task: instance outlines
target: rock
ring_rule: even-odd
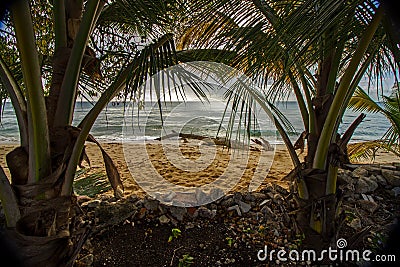
[[[396,186],[394,187],[400,186],[400,171],[396,171],[384,169],[382,169],[382,173],[383,177],[388,181],[386,182],[392,186]]]
[[[251,208],[251,205],[242,201],[238,201],[240,202],[238,204],[240,208],[243,213],[247,213]]]
[[[374,176],[376,177],[376,181],[379,185],[384,186],[388,185],[387,184],[387,181],[386,180],[383,176],[379,174],[379,175]]]
[[[381,168],[378,164],[378,166],[371,165],[367,165],[362,167],[367,170],[369,174],[373,174],[377,175],[381,173]]]
[[[370,212],[371,213],[375,212],[376,210],[379,206],[376,202],[374,202],[366,200],[358,200],[357,202],[360,206],[360,207],[366,211]]]
[[[194,218],[198,216],[197,208],[193,207],[189,207],[185,208],[187,209],[187,214],[192,218]]]
[[[248,192],[243,196],[243,197],[245,201],[252,202],[254,202],[256,199],[254,195],[252,193]]]
[[[394,187],[393,189],[392,187],[390,194],[395,197],[399,196],[400,194],[400,187]]]
[[[376,184],[377,182],[377,177],[374,175],[373,175],[369,176],[369,178],[370,180],[375,182]]]
[[[396,166],[390,165],[382,165],[381,168],[383,169],[395,171],[397,170]]]
[[[186,213],[187,215],[187,209],[184,207],[171,206],[169,209],[171,215],[179,221],[182,221]]]
[[[234,202],[237,204],[239,204],[237,203],[243,199],[241,198],[243,198],[241,193],[240,192],[236,192],[232,195],[234,196],[232,197]]]
[[[201,207],[199,207],[196,212],[197,212],[199,217],[204,218],[212,219],[213,218],[216,216],[216,210],[212,210],[212,211],[207,208],[203,206]]]
[[[162,215],[167,213],[167,206],[163,204],[160,203],[158,206],[158,209],[160,213],[158,214]]]
[[[115,225],[125,221],[126,219],[130,217],[137,212],[137,207],[129,202],[121,202],[111,203],[103,202],[95,208],[95,215],[101,224],[110,225]]]
[[[227,198],[221,201],[221,206],[225,207],[229,207],[235,204],[234,200],[232,196],[233,195],[230,195],[225,197]]]
[[[242,215],[241,211],[238,205],[235,205],[230,207],[226,210],[230,211],[235,210],[239,216],[243,216]]]
[[[354,183],[354,179],[349,175],[344,172],[343,173],[339,173],[337,178],[338,180],[337,179],[338,184],[342,184],[344,185],[348,184],[352,184]]]
[[[144,202],[144,207],[148,210],[152,211],[156,211],[158,209],[159,201],[154,199],[146,199]]]
[[[254,195],[255,201],[259,201],[264,200],[266,199],[266,195],[264,193],[258,192],[252,192],[253,197]]]
[[[378,188],[378,184],[374,181],[368,178],[364,177],[358,179],[355,185],[355,192],[358,193],[365,193],[372,192]]]
[[[353,177],[364,177],[368,176],[369,172],[368,174],[368,170],[367,170],[363,167],[357,167],[352,173]]]
[[[165,215],[163,215],[158,218],[158,219],[161,224],[166,224],[170,222],[170,219]]]

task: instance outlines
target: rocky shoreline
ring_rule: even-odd
[[[296,249],[301,245],[301,235],[294,222],[293,211],[295,207],[293,196],[284,188],[278,185],[269,184],[258,192],[235,192],[225,196],[209,204],[198,207],[181,207],[165,205],[157,200],[149,197],[142,198],[132,195],[122,199],[117,199],[104,195],[95,200],[81,195],[78,199],[84,215],[81,223],[92,226],[93,234],[85,246],[78,261],[78,266],[124,266],[124,262],[134,261],[135,257],[120,259],[103,257],[106,252],[103,236],[108,232],[123,228],[122,232],[114,232],[115,235],[148,227],[162,229],[168,235],[171,229],[179,229],[183,232],[188,232],[192,229],[198,229],[217,226],[225,228],[226,232],[222,231],[219,235],[226,236],[222,246],[214,249],[218,251],[219,260],[204,262],[203,265],[198,262],[194,266],[206,266],[210,264],[215,265],[240,266],[246,264],[265,266],[257,258],[257,250],[268,244],[271,248]],[[370,248],[376,251],[382,248],[390,230],[396,222],[400,214],[400,165],[348,165],[346,169],[339,169],[338,186],[343,193],[343,224],[339,232],[339,236],[350,240],[352,247],[362,249]],[[192,254],[203,251],[206,245],[199,240]],[[106,242],[109,250],[117,249],[118,245]],[[350,239],[361,232],[362,236],[355,240]],[[161,244],[171,245],[165,239]],[[129,254],[137,253],[141,255],[141,251],[133,251]],[[269,266],[281,265],[278,261]],[[209,246],[213,246],[213,241],[209,240]],[[160,266],[164,266],[164,261],[160,260]],[[240,252],[232,253],[232,250],[240,250]],[[112,254],[119,252],[115,250]]]

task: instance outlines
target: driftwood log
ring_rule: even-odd
[[[157,138],[154,140],[160,141],[178,137],[182,139],[187,143],[187,139],[192,139],[205,141],[206,143],[218,145],[225,146],[229,148],[238,148],[246,146],[245,144],[239,144],[231,141],[227,141],[227,139],[223,138],[216,138],[199,135],[193,134],[177,133],[179,132],[172,131],[172,133]],[[253,142],[261,146],[266,150],[269,151],[273,151],[274,147],[266,140],[262,138],[258,139],[251,139]],[[250,149],[259,151],[259,149],[251,147]]]

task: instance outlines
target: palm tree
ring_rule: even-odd
[[[242,71],[260,85],[261,89],[248,88],[234,92],[241,99],[251,99],[268,109],[267,103],[286,95],[285,92],[291,91],[295,94],[304,124],[304,132],[301,137],[307,139],[307,154],[304,162],[300,162],[293,145],[288,138],[284,138],[285,143],[290,152],[295,169],[294,181],[297,186],[298,203],[299,207],[297,221],[305,233],[307,243],[318,247],[335,236],[337,224],[333,223],[337,217],[339,195],[336,189],[338,167],[345,159],[345,149],[356,126],[362,121],[364,114],[360,116],[342,137],[337,132],[345,110],[362,77],[370,70],[369,78],[378,77],[389,69],[395,76],[398,71],[399,53],[390,18],[384,16],[384,11],[377,1],[306,0],[302,1],[254,1],[231,1],[210,11],[211,16],[201,16],[197,25],[188,28],[178,44],[193,59],[216,60],[230,65]],[[247,112],[249,108],[245,101],[234,101],[237,112]],[[272,80],[273,84],[270,89],[266,84]]]
[[[394,87],[391,96],[382,96],[382,102],[380,103],[375,102],[365,91],[358,87],[349,103],[349,108],[351,108],[355,111],[374,113],[381,113],[388,119],[391,125],[385,134],[378,140],[368,141],[349,145],[348,151],[350,159],[370,158],[374,158],[377,150],[382,149],[389,151],[400,157],[400,101],[398,88]]]
[[[10,234],[15,241],[21,255],[28,266],[71,266],[87,235],[74,229],[76,198],[73,194],[73,180],[86,141],[98,143],[89,133],[97,117],[110,100],[116,97],[128,98],[146,78],[159,70],[176,64],[174,44],[171,33],[174,23],[180,20],[186,8],[180,1],[114,1],[108,4],[102,0],[66,0],[29,2],[21,0],[11,4],[9,16],[4,20],[5,28],[1,30],[1,44],[0,71],[2,95],[10,98],[16,114],[20,133],[20,146],[7,155],[7,162],[11,175],[11,183],[0,167],[0,196]],[[72,126],[75,103],[79,93],[82,97],[99,96],[91,110],[77,126]],[[105,163],[107,174],[116,196],[122,197],[123,187],[117,170],[108,154],[100,147]]]

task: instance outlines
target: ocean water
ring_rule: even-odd
[[[159,107],[153,103],[146,103],[145,108],[140,110],[136,107],[132,108],[121,103],[115,102],[110,103],[105,110],[101,113],[93,127],[91,133],[98,140],[104,142],[113,142],[147,140],[151,140],[163,135],[175,132],[189,133],[212,137],[218,136],[225,136],[225,131],[229,126],[229,111],[225,115],[225,119],[222,119],[225,109],[224,103],[220,102],[203,103],[196,101],[183,103],[173,102],[162,105],[163,121],[160,116]],[[354,133],[351,142],[374,140],[380,138],[390,126],[389,122],[383,115],[367,113],[367,116]],[[0,129],[0,143],[14,143],[19,141],[18,127],[14,111],[11,104],[7,102],[2,109]],[[274,126],[269,119],[262,111],[256,110],[253,117],[258,121],[249,133],[257,138],[261,136],[273,143],[282,143]],[[288,134],[294,142],[303,129],[301,117],[297,103],[293,101],[278,103],[279,110],[289,119],[296,131]],[[88,102],[78,102],[76,105],[73,125],[77,126],[93,105]],[[338,132],[343,133],[359,114],[349,110],[345,114]],[[232,138],[239,138],[244,132],[244,128],[238,128],[238,124],[242,124],[248,119],[245,115],[241,117],[236,115]]]

